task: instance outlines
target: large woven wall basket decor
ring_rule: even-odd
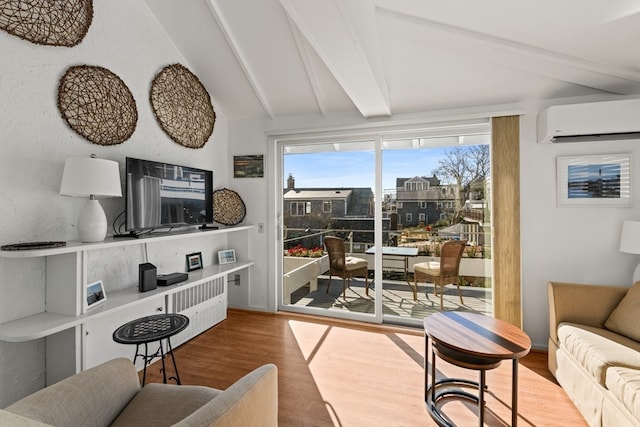
[[[230,189],[223,188],[213,192],[213,205],[214,221],[220,224],[231,226],[232,225],[236,225],[243,221],[246,215],[246,207],[242,199],[238,193]]]
[[[72,129],[93,143],[104,146],[120,144],[130,138],[136,127],[138,116],[135,99],[125,83],[116,75],[107,69],[97,66],[83,66],[70,67],[60,80],[58,90],[58,107],[63,118]]]
[[[175,64],[164,67],[153,79],[150,91],[150,100],[156,119],[165,133],[174,141],[182,146],[194,149],[202,148],[207,142],[213,131],[216,116],[211,101],[209,94],[197,77],[181,64]]]
[[[80,43],[87,33],[93,18],[93,0],[0,0],[0,28],[8,33],[36,44],[43,45],[71,47]]]

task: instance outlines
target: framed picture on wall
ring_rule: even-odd
[[[107,298],[104,288],[103,282],[100,280],[86,285],[86,308],[93,308],[105,302]]]
[[[596,206],[608,206],[631,207],[631,154],[605,154],[603,155],[568,156],[561,156],[557,158],[557,203],[559,207]]]
[[[234,178],[249,178],[264,177],[264,163],[263,154],[257,155],[250,155],[234,156]]]
[[[236,260],[235,250],[231,249],[227,250],[219,251],[218,254],[219,264],[222,265],[232,263],[234,263]]]

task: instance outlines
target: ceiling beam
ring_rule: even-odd
[[[387,87],[382,76],[382,67],[377,65],[371,53],[371,46],[363,46],[362,39],[373,37],[376,41],[378,33],[370,34],[371,28],[352,21],[355,14],[351,6],[342,5],[337,0],[323,2],[311,1],[279,0],[285,11],[333,75],[359,111],[364,117],[391,116],[391,111]],[[372,2],[357,2],[357,7],[374,9]],[[363,36],[362,31],[370,32]]]
[[[379,7],[378,12],[396,22],[396,26],[388,32],[404,41],[408,40],[458,56],[462,56],[484,62],[489,62],[511,69],[588,87],[612,93],[624,95],[632,95],[640,93],[640,71],[603,64],[555,52],[465,29],[385,9]]]
[[[255,73],[250,66],[246,56],[242,51],[239,43],[231,30],[231,25],[229,25],[221,10],[217,0],[208,0],[207,3],[211,12],[227,42],[252,89],[268,116],[272,119],[275,117],[274,113],[262,88],[259,83]]]
[[[303,37],[295,24],[287,14],[287,16],[289,25],[298,50],[299,55],[302,61],[316,100],[316,102],[323,116],[326,116],[325,97],[318,80],[313,66],[309,57],[309,53],[306,46],[308,46]]]

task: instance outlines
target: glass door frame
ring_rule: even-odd
[[[271,156],[271,164],[275,166],[273,203],[272,210],[276,224],[275,259],[270,260],[276,267],[274,272],[275,304],[278,310],[320,315],[329,315],[334,317],[382,324],[387,318],[382,311],[382,286],[375,286],[375,311],[374,315],[344,311],[311,310],[282,303],[283,285],[283,241],[282,237],[283,223],[282,206],[283,208],[284,181],[283,158],[285,146],[296,144],[332,144],[338,140],[345,143],[366,140],[374,142],[375,149],[374,232],[374,245],[376,249],[374,257],[374,283],[382,283],[382,269],[376,266],[382,266],[382,244],[383,240],[382,217],[383,190],[382,185],[382,156],[384,142],[404,137],[409,138],[413,137],[424,138],[441,136],[444,128],[445,134],[469,132],[473,129],[486,127],[491,133],[491,113],[480,117],[434,122],[424,121],[412,123],[397,124],[318,131],[279,133],[274,132],[268,135],[269,152]],[[402,319],[391,316],[392,323],[410,326],[420,326],[422,319]]]
[[[381,139],[380,135],[373,135],[362,132],[352,135],[345,135],[338,133],[326,137],[306,138],[279,138],[274,140],[276,169],[276,222],[276,254],[284,254],[283,223],[284,168],[283,162],[285,147],[295,145],[316,145],[320,146],[339,143],[343,144],[369,142],[374,144],[374,245],[377,249],[374,258],[374,272],[373,283],[382,283],[382,270],[376,267],[382,263],[381,247],[382,243],[382,206]],[[336,318],[381,324],[383,320],[382,305],[382,286],[374,286],[374,314],[337,310],[299,307],[294,305],[283,303],[283,277],[284,273],[283,256],[276,256],[276,306],[277,310],[307,314],[328,316]]]

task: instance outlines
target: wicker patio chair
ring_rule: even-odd
[[[431,261],[414,264],[414,285],[416,289],[418,282],[434,283],[434,295],[438,296],[438,288],[440,288],[440,309],[443,310],[443,295],[444,287],[449,284],[454,284],[457,286],[460,303],[463,304],[463,300],[459,284],[460,280],[459,275],[459,268],[462,255],[466,246],[466,241],[462,240],[451,240],[442,244],[441,249],[440,261]]]
[[[331,283],[331,279],[333,275],[341,277],[343,281],[343,298],[346,298],[346,289],[350,284],[351,277],[363,277],[365,280],[366,293],[368,294],[368,289],[369,285],[368,278],[368,263],[366,259],[351,256],[347,256],[345,249],[345,243],[341,238],[330,236],[324,238],[324,244],[329,256],[330,267],[329,274],[329,279],[326,291],[328,293]]]

